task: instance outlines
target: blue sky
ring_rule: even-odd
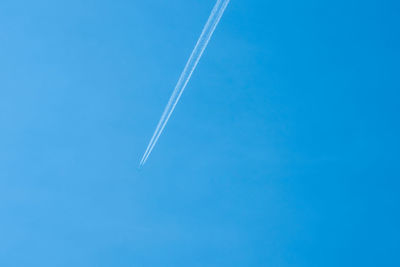
[[[52,1],[2,0],[0,4],[0,266],[308,266],[399,266],[399,177],[399,117],[400,3],[390,0],[286,1],[232,0],[178,106],[144,169],[138,170],[139,161],[183,67],[215,2],[211,0],[127,1],[84,0]]]

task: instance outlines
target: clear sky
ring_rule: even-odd
[[[280,1],[232,0],[169,123],[144,168],[138,169],[139,162],[172,90],[214,4],[215,0],[67,0],[1,0],[0,5],[0,267],[174,266],[399,266],[400,232],[399,91],[400,3],[394,0]]]

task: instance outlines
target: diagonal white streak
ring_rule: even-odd
[[[141,160],[140,165],[144,165],[163,131],[180,98],[192,75],[215,30],[230,0],[217,0],[217,1],[207,21],[186,65],[182,73],[166,106],[154,133]]]
[[[205,35],[207,30],[210,26],[212,20],[215,16],[220,0],[218,0],[212,11],[208,20],[202,31],[202,33],[197,42],[196,46],[192,52],[190,57],[179,79],[169,100],[167,105],[164,110],[159,122],[153,135],[144,154],[140,164],[143,165],[147,154],[152,146],[153,143],[156,138],[160,128],[168,114],[171,109],[171,106],[175,99],[177,94],[182,87],[183,81],[185,77],[188,72],[190,64],[193,60],[195,56],[196,50],[200,45],[201,40],[203,39]],[[194,71],[194,67],[193,69],[192,73]]]

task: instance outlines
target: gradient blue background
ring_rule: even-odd
[[[138,170],[139,161],[181,71],[215,2],[211,0],[148,0],[144,1],[112,0],[83,0],[53,1],[1,0],[0,5],[0,266],[61,266],[336,266],[399,266],[400,232],[399,91],[400,3],[394,0],[282,1],[232,0],[179,105],[147,164],[142,170]]]

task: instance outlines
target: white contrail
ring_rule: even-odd
[[[217,26],[230,0],[218,0],[214,7],[210,15],[206,24],[203,29],[201,34],[181,75],[164,111],[153,135],[141,160],[140,165],[144,165],[147,160],[165,127],[173,111],[193,73],[203,53],[209,42],[211,37]]]

